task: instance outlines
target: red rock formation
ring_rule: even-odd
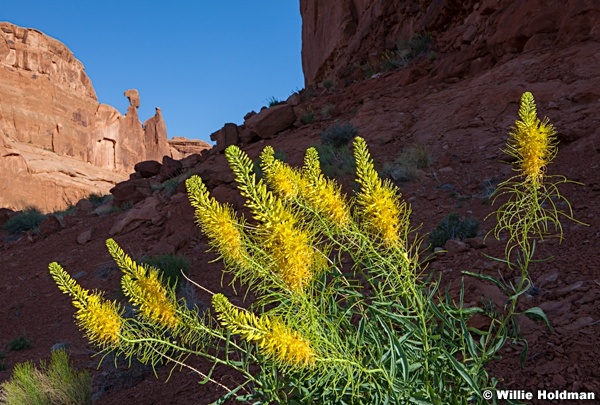
[[[154,116],[141,125],[138,115],[140,97],[136,89],[126,90],[125,95],[131,102],[124,117],[115,108],[98,102],[93,86],[82,65],[64,44],[34,29],[21,28],[6,22],[0,22],[0,148],[0,168],[8,169],[0,177],[7,179],[8,183],[2,183],[0,204],[16,209],[35,204],[42,210],[60,209],[93,191],[107,192],[109,188],[132,171],[137,162],[145,160],[162,160],[163,156],[170,156],[174,148],[178,158],[202,151],[206,145],[187,146],[184,153],[168,144],[166,124],[158,107]],[[91,172],[72,165],[73,160],[61,158],[70,158],[103,170],[101,175],[97,176],[110,183],[91,187],[85,180]],[[63,170],[74,175],[80,183],[76,185],[64,179],[53,170],[57,164],[67,168]]]
[[[398,40],[405,40],[420,32],[430,32],[440,51],[454,53],[439,73],[441,76],[474,73],[495,63],[497,59],[527,50],[531,50],[589,39],[600,40],[600,8],[596,1],[572,0],[548,2],[541,0],[521,1],[501,0],[467,1],[449,0],[435,0],[416,2],[408,2],[397,0],[300,0],[302,20],[302,60],[306,86],[315,84],[325,79],[341,79],[349,77],[360,64],[380,61],[383,51],[393,49]]]

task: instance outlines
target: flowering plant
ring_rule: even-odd
[[[464,404],[483,401],[481,393],[497,384],[484,367],[498,352],[510,336],[508,324],[516,315],[516,301],[528,285],[528,264],[533,254],[529,240],[546,232],[548,221],[559,227],[557,206],[542,207],[542,201],[553,201],[557,188],[547,183],[544,169],[556,152],[551,124],[537,120],[532,95],[524,94],[517,127],[512,130],[507,152],[517,159],[518,176],[500,185],[498,195],[508,195],[508,200],[497,212],[498,223],[493,234],[510,233],[504,262],[512,267],[511,254],[516,246],[523,253],[515,259],[523,271],[520,285],[512,289],[489,276],[464,272],[500,285],[509,294],[509,304],[504,312],[464,305],[464,285],[456,296],[440,291],[440,280],[425,273],[426,267],[419,255],[422,240],[410,227],[410,208],[395,185],[379,178],[363,138],[353,140],[358,192],[352,199],[344,195],[338,185],[321,173],[318,153],[313,147],[307,150],[302,168],[294,168],[275,158],[273,149],[266,146],[261,155],[263,179],[256,179],[251,159],[235,145],[226,149],[226,156],[253,218],[247,220],[237,215],[232,208],[215,201],[200,178],[194,175],[186,183],[197,221],[229,272],[258,298],[246,308],[236,307],[223,293],[212,294],[212,307],[202,311],[191,307],[170,288],[164,285],[156,269],[136,264],[111,238],[107,241],[108,250],[123,273],[122,289],[137,311],[135,317],[124,317],[120,305],[82,288],[56,263],[50,264],[50,272],[62,291],[70,295],[77,309],[76,320],[90,340],[107,352],[115,352],[154,365],[165,361],[184,366],[187,356],[200,356],[240,372],[240,385],[228,388],[212,378],[211,373],[190,368],[203,378],[221,386],[226,392],[221,401],[233,397],[256,404],[283,403],[328,403],[377,404],[381,403]],[[476,315],[488,319],[486,328],[478,329],[469,321]],[[538,307],[522,313],[547,319]]]

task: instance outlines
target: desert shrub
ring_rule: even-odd
[[[85,290],[57,263],[49,264],[50,274],[63,292],[68,293],[77,309],[76,319],[91,341],[104,352],[117,352],[153,365],[169,360],[183,366],[190,355],[199,356],[237,371],[241,385],[228,387],[211,378],[211,372],[189,367],[205,382],[212,382],[225,391],[222,402],[232,398],[257,404],[278,403],[293,404],[318,403],[377,404],[400,403],[461,404],[484,403],[482,392],[499,384],[485,369],[509,338],[523,343],[525,359],[527,344],[516,332],[515,317],[524,315],[549,322],[540,307],[516,311],[518,299],[529,287],[534,240],[553,230],[560,231],[559,215],[572,218],[572,212],[561,212],[547,200],[562,199],[556,188],[563,178],[552,184],[544,169],[555,155],[552,126],[537,119],[531,94],[524,94],[516,128],[510,133],[508,150],[515,158],[517,174],[498,188],[507,201],[494,213],[499,221],[493,232],[495,238],[508,233],[504,262],[508,271],[521,271],[518,284],[470,272],[463,273],[496,284],[507,296],[505,307],[497,309],[464,302],[464,282],[456,296],[443,289],[437,276],[427,277],[419,255],[421,239],[411,231],[410,208],[393,183],[379,179],[364,139],[356,137],[353,149],[359,190],[351,199],[343,195],[338,184],[322,175],[317,149],[307,149],[303,168],[294,168],[275,158],[273,148],[266,146],[261,156],[264,180],[256,180],[251,159],[235,145],[226,149],[226,156],[252,217],[251,226],[229,206],[217,203],[199,177],[193,176],[185,182],[197,221],[235,281],[248,288],[238,293],[257,297],[244,308],[236,306],[222,293],[212,293],[212,308],[201,313],[177,299],[172,287],[161,284],[159,272],[136,264],[111,238],[107,242],[107,249],[121,270],[123,294],[136,309],[135,318],[124,318],[120,303],[104,299],[101,293]],[[532,155],[523,153],[524,149],[537,151]],[[476,315],[477,327],[470,321]]]
[[[100,194],[101,193],[93,193],[88,196],[88,199],[92,205],[96,208],[104,204],[109,196]]]
[[[462,240],[477,236],[479,228],[479,222],[473,218],[461,219],[458,213],[451,213],[442,219],[435,228],[429,235],[429,242],[432,248],[439,247],[443,247],[446,242],[451,239]]]
[[[357,128],[351,124],[347,123],[343,124],[336,123],[330,127],[326,130],[322,132],[320,136],[322,144],[331,146],[335,148],[340,148],[346,146],[350,140],[357,136],[358,132]]]
[[[321,108],[320,113],[322,119],[325,119],[330,118],[333,111],[335,107],[333,104],[329,103],[327,103]]]
[[[70,216],[75,214],[76,210],[75,206],[71,205],[69,207],[64,210],[54,212],[53,215],[60,219],[64,219],[66,216]]]
[[[88,373],[76,371],[70,363],[67,353],[63,349],[52,353],[49,366],[42,362],[39,370],[30,362],[18,364],[14,367],[13,374],[10,380],[2,383],[0,394],[0,402],[12,405],[79,405],[92,404],[92,390],[91,379]]]
[[[356,167],[354,158],[348,148],[339,148],[329,145],[318,145],[315,147],[318,153],[321,169],[324,175],[330,178],[344,179],[350,175],[354,174]]]
[[[409,62],[419,56],[428,52],[430,49],[432,39],[431,34],[426,32],[417,34],[410,38],[397,41],[395,49],[384,52],[381,57],[381,66],[383,70],[408,67]],[[437,57],[435,54],[430,52],[427,58]]]
[[[328,79],[324,79],[321,84],[327,91],[331,90],[334,86],[334,82]]]
[[[267,104],[270,108],[271,107],[285,103],[282,101],[273,96],[271,96],[271,97],[267,99]]]
[[[314,111],[310,108],[307,109],[303,111],[302,110],[300,117],[301,123],[305,125],[311,123],[316,119],[316,115]]]
[[[14,351],[18,351],[25,350],[31,348],[31,344],[28,339],[24,336],[15,339],[9,342],[8,345],[9,350]]]
[[[13,215],[8,220],[3,226],[4,230],[9,233],[14,234],[31,230],[36,230],[40,224],[47,216],[43,214],[36,208],[30,207],[22,211]]]
[[[416,143],[403,148],[399,155],[394,161],[385,163],[381,171],[381,176],[385,178],[390,178],[394,181],[399,182],[404,182],[416,179],[418,174],[418,170],[426,168],[431,165],[431,158],[427,150],[423,145]]]
[[[189,262],[184,256],[167,254],[165,255],[159,255],[141,259],[141,263],[159,270],[162,277],[162,281],[166,283],[171,288],[175,290],[177,289],[182,273],[187,275],[189,272]]]

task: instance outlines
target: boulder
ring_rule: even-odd
[[[202,155],[206,151],[211,149],[213,147],[209,144],[201,140],[191,140],[184,137],[174,137],[168,141],[170,152],[170,157],[180,160],[192,155]]]
[[[151,187],[147,179],[132,179],[119,183],[108,191],[114,196],[113,205],[118,207],[127,204],[136,204],[152,194]]]
[[[221,129],[211,134],[210,139],[216,142],[216,148],[218,152],[224,151],[228,146],[238,144],[239,142],[239,137],[238,128],[236,124],[230,123],[226,123]]]
[[[140,174],[141,178],[149,178],[158,175],[161,169],[162,164],[154,160],[148,160],[137,163],[134,167],[135,172]]]
[[[111,228],[109,232],[111,236],[124,234],[133,231],[146,222],[151,223],[158,220],[156,219],[160,217],[159,209],[160,201],[155,197],[150,197],[145,199],[142,203],[127,211],[120,218]]]
[[[43,236],[48,236],[57,232],[62,229],[62,225],[59,219],[54,215],[49,215],[40,223],[39,227],[39,231]]]
[[[162,162],[159,175],[160,174],[163,179],[167,179],[175,177],[182,173],[183,165],[181,161],[173,159],[167,156],[164,156]]]
[[[292,107],[287,104],[283,104],[264,109],[260,112],[246,120],[244,124],[246,128],[255,133],[261,138],[271,138],[276,134],[290,127],[296,120],[296,116]]]

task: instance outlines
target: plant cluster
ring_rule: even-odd
[[[103,352],[116,352],[154,366],[164,361],[187,367],[207,382],[215,383],[227,392],[219,403],[231,398],[256,404],[284,403],[293,404],[316,403],[375,404],[391,403],[460,404],[483,403],[482,390],[493,388],[499,383],[484,368],[510,338],[518,338],[511,327],[517,315],[546,318],[539,307],[516,313],[516,302],[529,281],[522,281],[511,294],[505,307],[497,310],[464,304],[464,283],[457,296],[441,291],[440,279],[426,273],[419,255],[421,239],[413,232],[410,223],[411,209],[392,182],[380,180],[364,140],[356,137],[353,145],[358,191],[352,199],[344,195],[337,184],[323,175],[316,148],[308,148],[302,168],[294,168],[275,158],[273,148],[265,147],[260,158],[264,179],[257,179],[251,159],[235,145],[228,148],[225,153],[252,218],[246,219],[213,198],[197,175],[185,181],[198,223],[230,273],[257,298],[245,308],[236,307],[224,293],[212,293],[212,306],[204,311],[189,307],[164,280],[156,267],[137,264],[111,238],[106,242],[109,252],[121,270],[123,293],[136,310],[134,317],[124,317],[121,304],[105,299],[101,293],[85,290],[57,263],[50,263],[50,273],[62,291],[72,298],[79,326]],[[533,167],[532,159],[543,165],[549,163],[554,143],[539,140],[549,134],[544,123],[531,120],[531,101],[525,93],[520,114],[526,125],[517,124],[512,140],[508,147],[521,163],[518,176],[503,184],[498,194],[509,198],[497,213],[499,221],[494,235],[508,231],[510,236],[505,263],[522,269],[522,280],[529,280],[530,239],[549,229],[542,224],[560,214],[555,204],[540,206],[535,193],[544,190],[555,198],[555,186],[547,186],[542,165]],[[200,356],[237,371],[241,379],[239,385],[229,388],[211,378],[212,370],[202,371],[186,365],[188,356]],[[507,292],[513,287],[486,275],[464,272],[499,285]],[[488,321],[476,328],[470,320],[475,315]]]
[[[81,405],[92,404],[92,385],[89,373],[76,371],[70,363],[67,353],[63,349],[52,353],[49,365],[42,361],[39,370],[30,362],[15,365],[11,379],[1,384],[0,391],[0,402],[13,405]]]
[[[29,207],[20,212],[15,214],[9,218],[7,222],[3,225],[3,229],[10,234],[15,234],[28,231],[30,230],[35,231],[41,223],[46,217],[46,215],[42,214],[37,208]]]
[[[430,232],[429,237],[429,243],[432,249],[438,247],[443,247],[448,240],[463,240],[477,236],[479,228],[479,222],[473,218],[461,219],[458,213],[451,213],[445,217],[440,221],[435,229]]]
[[[427,150],[423,145],[415,143],[403,148],[399,156],[394,161],[385,163],[381,172],[382,177],[388,177],[397,182],[404,182],[416,179],[418,175],[418,170],[430,167],[432,159]]]

